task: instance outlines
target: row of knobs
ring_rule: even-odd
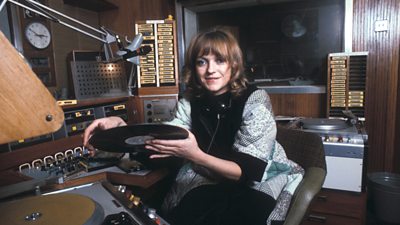
[[[360,141],[356,139],[353,139],[349,137],[335,136],[330,136],[326,135],[326,136],[321,137],[323,142],[341,143],[345,143],[358,144],[363,144],[358,142],[360,142]]]

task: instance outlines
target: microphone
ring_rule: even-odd
[[[139,32],[131,42],[127,40],[126,36],[125,38],[126,40],[129,44],[126,48],[124,47],[119,39],[117,39],[117,42],[119,49],[116,53],[118,56],[122,56],[126,61],[126,57],[123,57],[130,52],[135,51],[139,48],[143,41],[143,35],[140,33]]]
[[[127,50],[132,51],[133,51],[139,48],[143,41],[143,37],[142,33],[138,33],[132,41],[126,48]]]
[[[123,59],[136,65],[139,65],[139,57],[137,56],[145,55],[152,51],[152,49],[150,46],[146,46],[140,47],[143,41],[143,35],[139,32],[126,48],[118,44],[119,48],[119,49],[116,53],[117,55],[122,57]],[[128,40],[125,41],[129,42]]]
[[[130,51],[123,55],[122,54],[123,59],[127,60],[127,59],[138,56],[142,56],[147,54],[152,51],[152,48],[149,46],[144,46],[142,47],[141,47],[133,51]]]

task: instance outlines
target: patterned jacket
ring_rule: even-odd
[[[303,178],[304,170],[298,165],[287,158],[284,149],[275,139],[277,130],[275,121],[269,96],[264,90],[253,90],[245,101],[239,128],[234,136],[232,148],[235,152],[247,154],[261,160],[266,163],[265,168],[258,181],[253,180],[245,181],[250,187],[265,193],[277,200],[277,205],[270,215],[266,224],[270,224],[272,220],[276,220],[281,221],[285,219],[291,198],[297,186]],[[196,187],[207,184],[214,184],[219,182],[217,176],[213,176],[213,173],[190,162],[186,162],[181,168],[178,173],[174,184],[167,196],[163,204],[163,210],[167,212],[176,206],[186,193]],[[186,98],[182,98],[178,102],[174,119],[169,124],[176,125],[190,130],[193,128],[192,111],[192,105]]]

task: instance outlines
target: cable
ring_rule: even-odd
[[[221,116],[220,118],[220,113],[218,113],[217,116],[217,122],[216,127],[213,134],[210,142],[206,152],[207,153],[209,152],[214,141],[216,135],[219,128],[220,123],[221,119],[220,121]]]
[[[214,140],[218,131],[221,119],[220,113],[218,113],[217,116],[217,122],[216,127],[214,131],[209,144],[207,148],[206,153],[208,154],[210,150],[212,145],[213,145]],[[195,174],[191,180],[188,185],[191,185],[193,181],[196,177],[198,173],[195,173]]]

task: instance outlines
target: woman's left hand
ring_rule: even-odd
[[[157,152],[161,154],[154,154],[149,157],[152,158],[161,158],[165,157],[174,156],[184,158],[193,161],[203,152],[198,146],[197,141],[194,135],[189,131],[189,135],[187,139],[173,140],[163,140],[157,139],[151,140],[146,142],[146,149],[152,150]]]

